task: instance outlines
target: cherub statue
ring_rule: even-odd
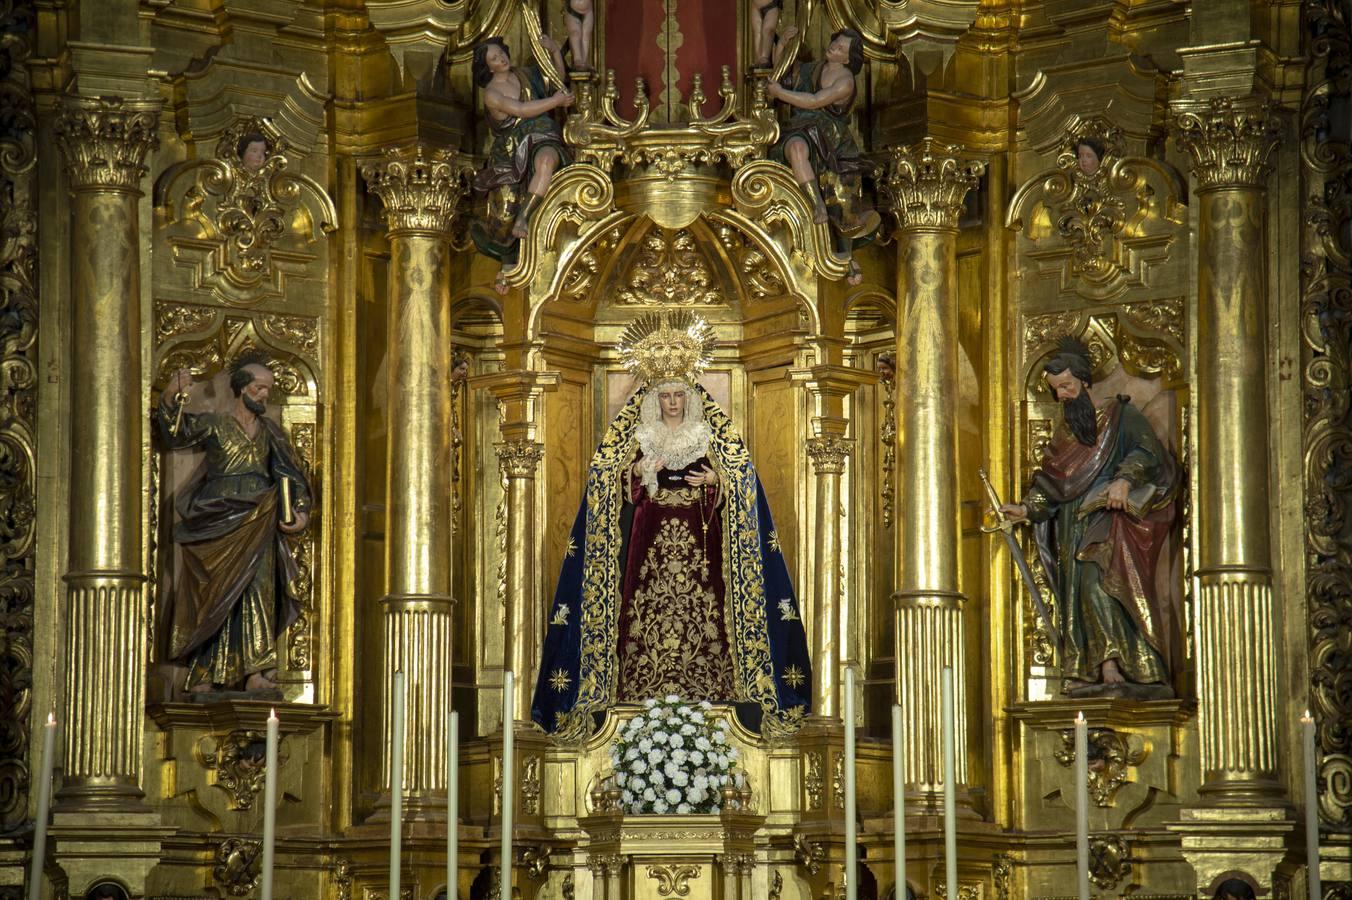
[[[850,115],[856,96],[855,77],[863,68],[863,37],[852,29],[844,29],[833,35],[822,60],[804,63],[783,82],[772,82],[767,89],[770,96],[793,108],[789,120],[781,129],[781,139],[771,152],[771,158],[788,164],[813,209],[813,224],[831,224],[837,235],[837,249],[848,257],[855,245],[868,241],[881,223],[876,210],[862,210],[862,176],[873,174],[873,165],[863,158],[850,130]],[[863,278],[857,262],[850,258],[848,282],[855,285]],[[776,54],[790,44],[798,29],[789,27]],[[825,197],[824,186],[830,189],[830,201]]]
[[[568,33],[568,42],[573,62],[573,69],[581,71],[595,71],[591,59],[595,23],[594,6],[593,0],[565,0],[564,8],[566,25]]]
[[[772,63],[772,55],[775,44],[775,33],[783,6],[783,0],[750,0],[751,23],[754,42],[755,64],[757,68],[768,68]]]
[[[485,166],[476,174],[473,184],[475,195],[483,204],[484,212],[471,227],[471,235],[480,251],[508,266],[515,261],[519,241],[527,235],[530,218],[539,205],[556,171],[572,160],[562,141],[561,129],[549,113],[572,104],[574,95],[564,89],[550,93],[539,67],[514,68],[508,46],[502,36],[489,37],[475,48],[472,63],[473,82],[482,89],[484,104],[493,139]],[[540,38],[559,71],[565,70],[559,45],[545,34]],[[505,294],[507,285],[500,270],[494,289]]]

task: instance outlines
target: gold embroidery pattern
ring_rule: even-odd
[[[727,700],[732,692],[732,670],[727,648],[727,637],[719,620],[718,597],[711,587],[709,561],[690,527],[682,519],[666,518],[655,536],[640,567],[638,588],[629,607],[628,636],[621,655],[621,680],[624,695],[631,700],[674,694],[693,699]]]
[[[805,676],[801,669],[795,665],[791,665],[786,667],[782,674],[782,678],[785,683],[795,690],[801,687],[805,682]]]
[[[560,693],[566,692],[571,683],[571,677],[565,669],[560,668],[555,670],[551,673],[550,680],[550,684],[553,690]]]

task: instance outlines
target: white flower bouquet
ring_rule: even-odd
[[[724,786],[740,786],[742,778],[734,772],[740,752],[727,741],[728,724],[721,720],[711,724],[705,715],[711,704],[685,701],[672,694],[660,700],[648,699],[642,711],[623,726],[611,750],[615,789],[619,791],[619,805],[626,814],[704,814],[720,812]]]

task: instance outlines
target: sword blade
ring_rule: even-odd
[[[1002,533],[1010,553],[1032,598],[1035,609],[1050,639],[1058,651],[1060,651],[1060,636],[1050,612],[1042,596],[1022,549],[1011,530],[1004,530]]]

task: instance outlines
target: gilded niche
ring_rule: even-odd
[[[312,265],[318,258],[315,245],[336,229],[337,211],[324,189],[310,177],[289,171],[292,164],[288,142],[269,121],[254,116],[238,120],[218,139],[214,158],[187,160],[168,169],[155,183],[155,204],[175,265],[190,269],[192,287],[209,290],[219,301],[234,305],[250,305],[266,299],[285,299],[287,279],[315,279]]]
[[[1005,226],[1021,232],[1032,245],[1023,255],[1037,265],[1036,276],[1054,280],[1058,291],[1100,301],[1118,297],[1130,289],[1152,287],[1151,272],[1169,261],[1172,247],[1186,223],[1185,190],[1181,175],[1166,163],[1143,157],[1125,156],[1121,131],[1101,118],[1081,121],[1065,138],[1052,168],[1038,173],[1022,183],[1010,204]]]

